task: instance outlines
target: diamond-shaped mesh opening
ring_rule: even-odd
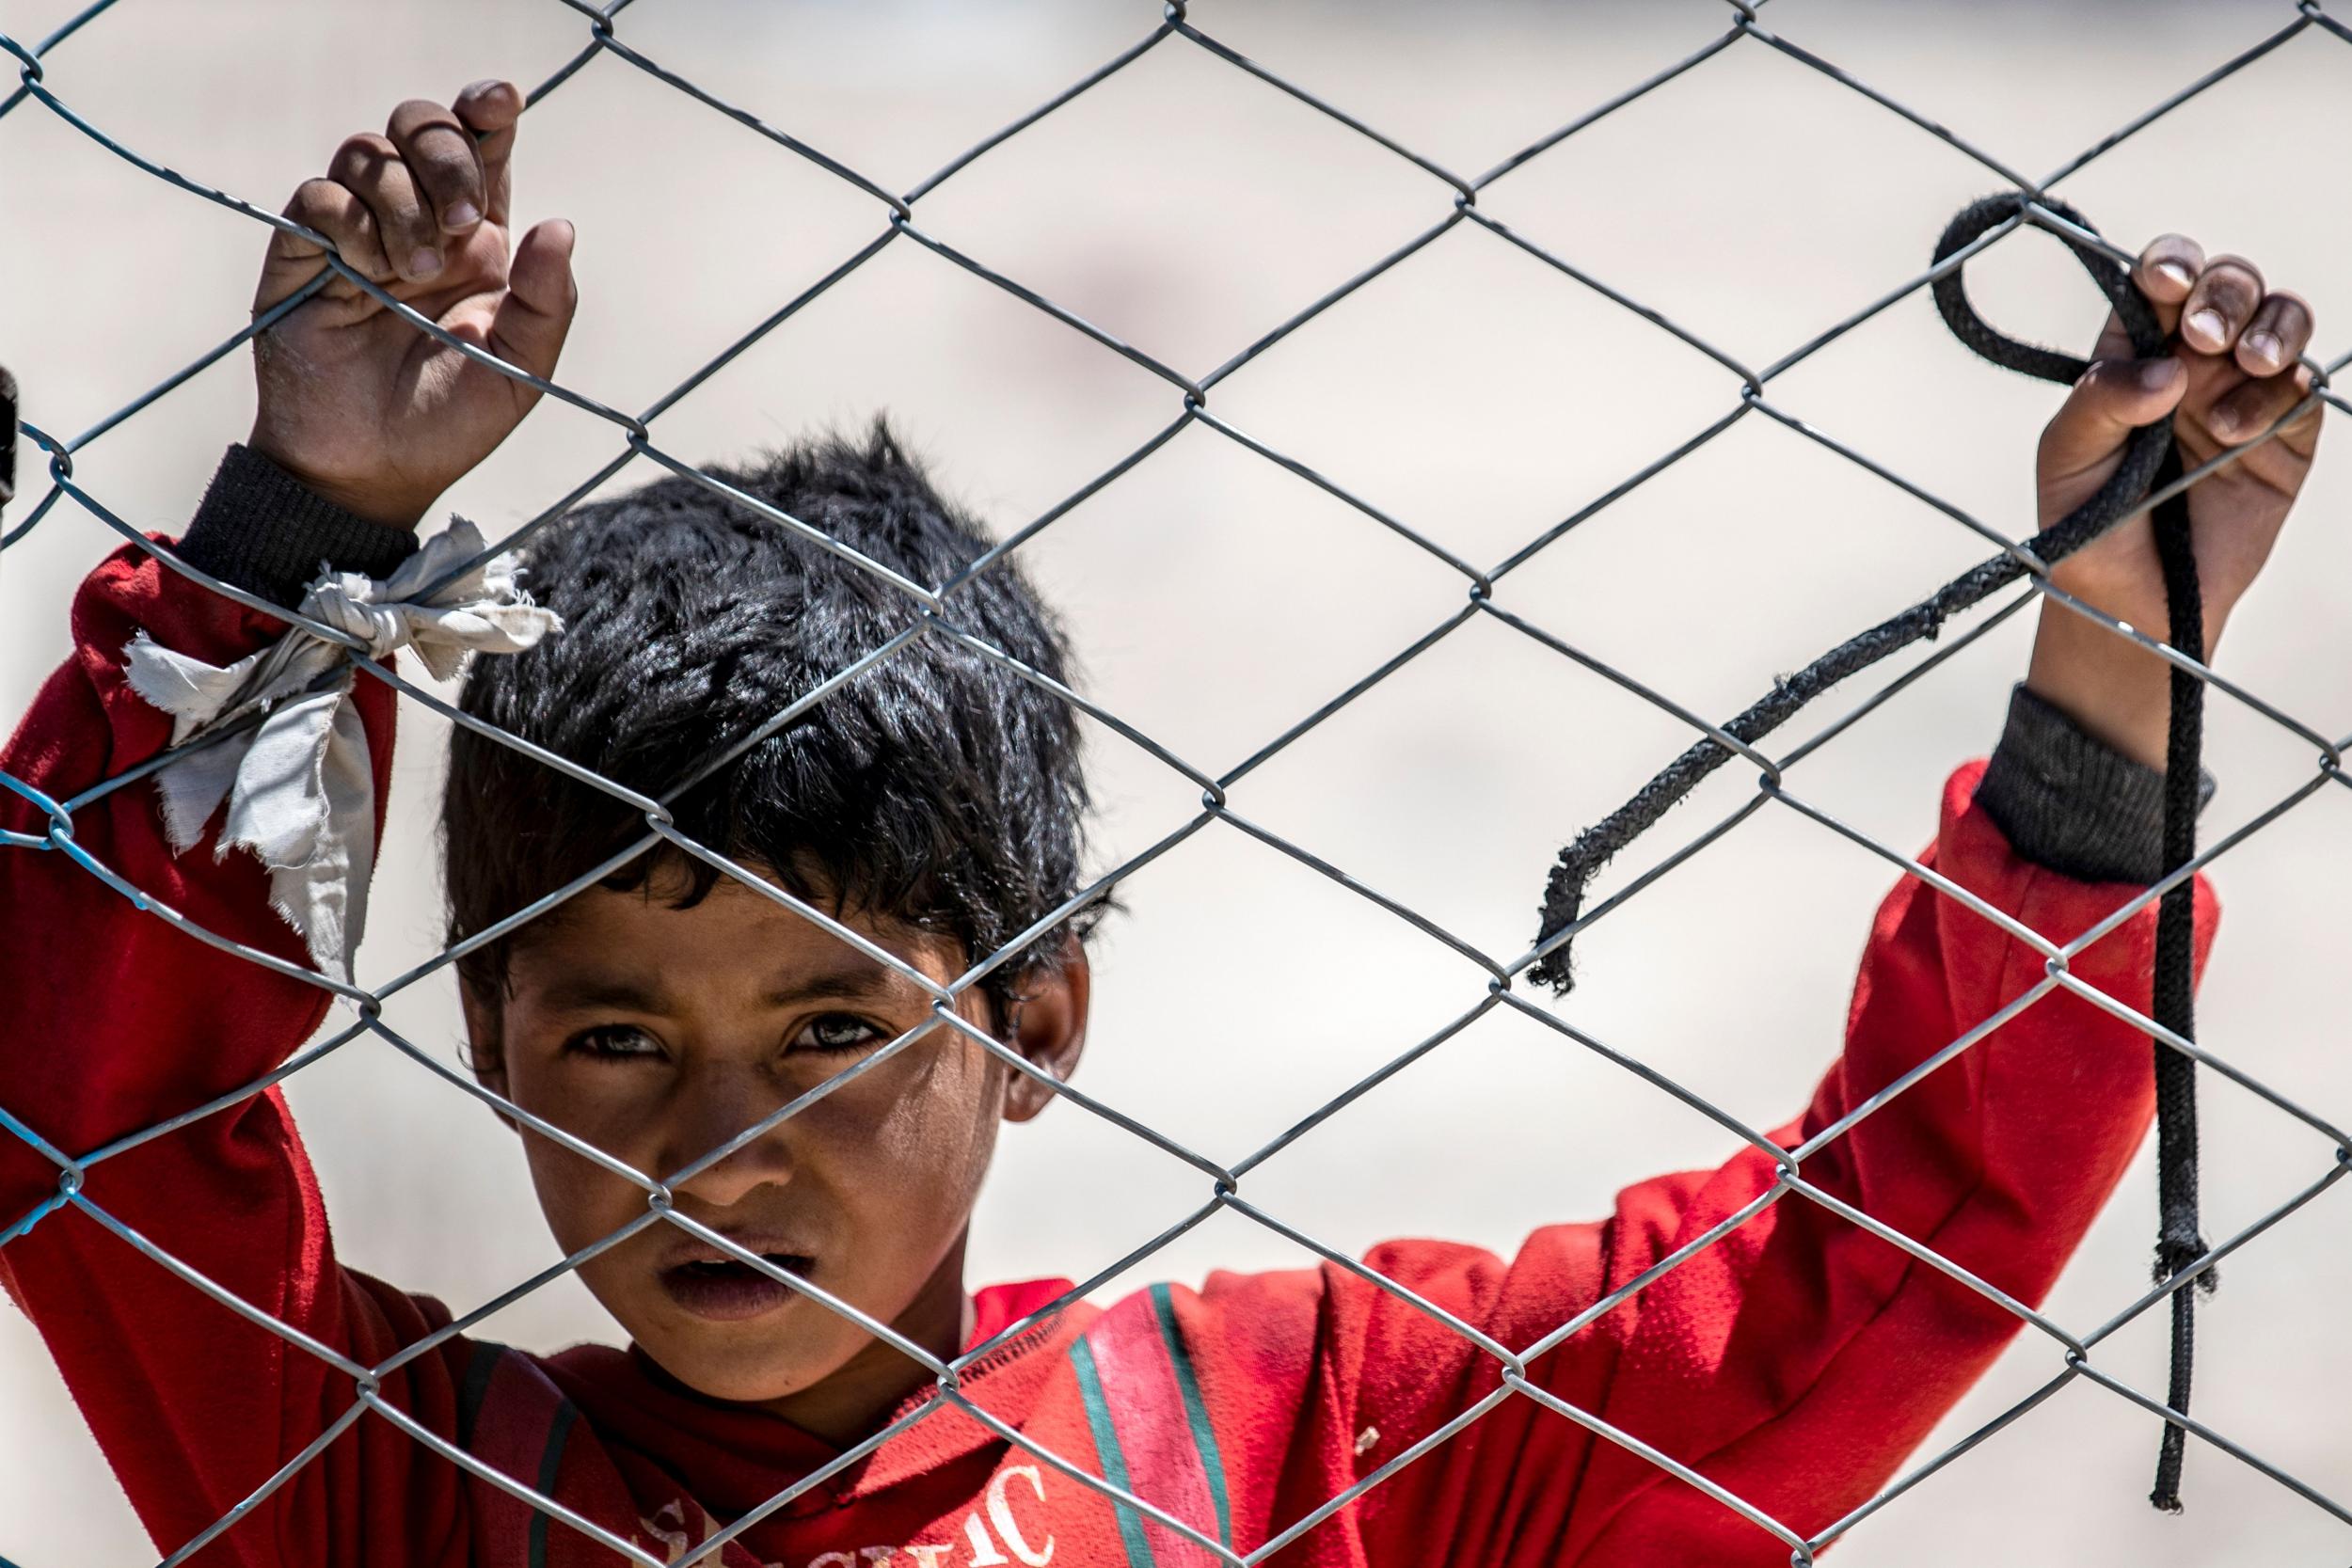
[[[150,1512],[166,1564],[261,1551],[352,1477],[393,1467],[445,1500],[461,1471],[476,1551],[696,1560],[707,1535],[796,1560],[1043,1564],[1027,1498],[1085,1497],[1130,1563],[1612,1552],[1961,1561],[2031,1532],[2069,1561],[2318,1556],[2352,1523],[2332,1491],[2331,1306],[2352,1283],[2325,1243],[2351,1157],[2329,1109],[2352,1096],[2326,1021],[2343,1009],[2316,887],[2347,824],[2331,540],[2265,590],[2207,705],[2209,754],[2228,760],[2199,866],[2228,857],[2251,930],[2216,959],[2200,1040],[2169,1039],[2227,1083],[2210,1098],[2207,1239],[2233,1282],[2194,1418],[2164,1406],[2170,1291],[2146,1282],[2145,1227],[2046,1152],[1978,1172],[1970,1096],[2096,1038],[2064,1100],[2122,1164],[2154,891],[2103,919],[1917,859],[1954,729],[1985,733],[2040,580],[2029,576],[1923,644],[1851,679],[1629,847],[1582,909],[1577,993],[1540,998],[1528,973],[1534,872],[1578,829],[1848,628],[2032,533],[2022,454],[2047,390],[1966,370],[1920,299],[1936,228],[1966,199],[2012,187],[2095,211],[2114,234],[2210,230],[2298,267],[2342,247],[2327,206],[2243,177],[2292,139],[2323,142],[2352,34],[2316,4],[2220,11],[2120,42],[2107,27],[2012,17],[2006,41],[1911,40],[1836,6],[1629,18],[1603,42],[1558,16],[1134,11],[736,15],[733,8],[535,4],[480,24],[275,14],[223,43],[165,12],[29,6],[4,38],[22,87],[0,101],[0,152],[26,173],[21,493],[0,524],[0,689],[27,704],[91,550],[184,512],[183,477],[244,397],[235,305],[285,148],[331,143],[354,106],[499,69],[538,84],[517,167],[528,210],[576,214],[585,317],[546,408],[447,498],[493,541],[664,473],[889,405],[995,540],[1067,610],[1100,815],[1083,900],[1125,901],[1099,937],[1095,1056],[1037,1132],[1012,1137],[974,1231],[977,1272],[1073,1279],[925,1344],[772,1259],[740,1259],[798,1297],[798,1319],[895,1345],[906,1401],[711,1516],[602,1501],[559,1444],[530,1464],[493,1461],[474,1418],[539,1373],[492,1342],[552,1346],[611,1328],[577,1272],[609,1248],[708,1239],[677,1194],[883,1065],[935,1055],[1035,1072],[961,1011],[1014,943],[942,978],[910,969],[787,892],[795,910],[901,974],[930,1010],[878,1054],[781,1102],[671,1169],[641,1169],[473,1082],[426,843],[453,685],[407,663],[373,937],[353,979],[236,941],[202,876],[125,863],[109,828],[147,808],[155,762],[89,771],[32,746],[1,772],[0,868],[49,890],[10,920],[123,932],[87,965],[25,978],[51,1008],[18,1052],[70,1050],[73,1009],[152,978],[112,951],[178,927],[344,1004],[279,1066],[232,1082],[199,1059],[134,1092],[111,1138],[58,1146],[72,1100],[0,1105],[10,1144],[0,1259],[20,1266],[70,1378],[101,1389],[110,1343],[166,1370],[138,1397],[178,1490]],[[241,1204],[292,1182],[305,1236],[325,1222],[293,1166],[257,1167],[196,1225],[166,1155],[213,1149],[228,1170],[292,1107],[325,1176],[349,1266],[423,1288],[449,1307],[222,1244]],[[52,1380],[9,1408],[0,1481],[48,1561],[150,1560],[69,1429]],[[890,1547],[850,1547],[805,1524],[927,1445],[994,1453],[997,1481]],[[1891,958],[1855,994],[1849,1053],[1792,1122],[1845,1012],[1851,936],[1890,878],[1889,921],[1998,955],[1890,1022]],[[569,1252],[535,1229],[498,1111],[644,1202]],[[2077,343],[2089,325],[2046,238],[1996,237],[1971,264],[1988,320]],[[2158,1417],[2194,1433],[2199,1514],[2185,1528],[2124,1506]],[[1254,1366],[1323,1448],[1268,1460],[1210,1405]],[[259,1368],[281,1407],[172,1405],[168,1378]],[[909,639],[954,638],[960,584],[890,580]],[[1904,1388],[1851,1379],[1874,1335],[1977,1324],[1911,1351]],[[1024,1354],[1068,1357],[1057,1427],[1007,1371]],[[1557,1226],[1661,1167],[1718,1171],[1633,1190],[1609,1227]],[[2109,61],[2033,113],[2036,60]],[[1216,1265],[1324,1281],[1219,1318],[1260,1285]],[[58,1286],[53,1249],[83,1245],[113,1284]],[[373,1354],[319,1300],[391,1314]],[[716,860],[665,817],[636,847]],[[43,1354],[17,1319],[0,1325],[12,1370]],[[1197,1470],[1162,1465],[1156,1440],[1188,1433]],[[824,518],[762,515],[817,550]]]
[[[1997,173],[1758,39],[1743,39],[1702,65],[1591,126],[1482,193],[1482,204],[1516,232],[1632,295],[1736,356],[1765,364],[1920,269],[1920,247],[1906,237],[1930,230],[1974,197],[2000,186]],[[1902,188],[1864,190],[1860,176],[1881,145],[1904,143]],[[1799,15],[1772,18],[1799,44],[1813,31]]]

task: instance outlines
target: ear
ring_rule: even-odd
[[[1056,1083],[1067,1082],[1077,1065],[1085,1044],[1090,999],[1090,969],[1082,942],[1073,935],[1068,939],[1058,968],[1041,969],[1025,980],[1023,999],[1017,1006],[1007,1043]],[[1033,1118],[1057,1097],[1051,1088],[1025,1074],[1015,1073],[1008,1086],[1003,1115],[1008,1122],[1024,1122]]]
[[[497,1006],[482,996],[475,986],[460,976],[458,989],[469,1037],[469,1059],[478,1083],[502,1097],[512,1097],[504,1062],[502,1018]],[[492,1112],[509,1130],[520,1134],[522,1128],[512,1117],[493,1105]]]

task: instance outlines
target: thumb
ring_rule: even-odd
[[[501,357],[541,377],[551,378],[579,300],[570,264],[576,234],[570,222],[557,219],[540,223],[523,236],[509,266],[508,290],[491,323],[489,347]]]
[[[2114,459],[2133,431],[2162,419],[2177,407],[2187,388],[2187,367],[2169,355],[2144,359],[2116,358],[2097,360],[2078,381],[2042,436],[2038,465],[2042,482],[2066,479]]]

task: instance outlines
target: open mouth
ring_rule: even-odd
[[[692,1315],[715,1321],[739,1321],[775,1310],[796,1299],[799,1292],[774,1276],[734,1259],[705,1259],[674,1265],[660,1272],[659,1278],[672,1300]],[[816,1260],[804,1255],[763,1253],[765,1260],[805,1279],[813,1275]]]

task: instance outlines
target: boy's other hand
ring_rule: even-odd
[[[512,83],[487,80],[466,87],[449,106],[414,99],[394,109],[383,134],[354,134],[336,151],[326,176],[301,184],[284,214],[328,237],[348,264],[453,336],[542,377],[551,376],[576,306],[572,225],[558,219],[534,226],[510,252],[511,155],[525,95]],[[330,500],[373,521],[412,529],[437,497],[496,448],[538,400],[537,390],[479,364],[415,328],[340,276],[255,341],[258,412],[249,444]],[[271,240],[254,303],[257,314],[291,295],[327,265],[319,246],[281,230]]]
[[[2193,468],[2265,433],[2311,391],[2312,373],[2296,362],[2312,334],[2312,310],[2296,293],[2268,289],[2255,265],[2233,255],[2208,259],[2195,240],[2168,234],[2144,249],[2132,274],[2170,338],[2165,356],[2138,360],[2120,322],[2111,314],[2088,372],[2042,433],[2037,464],[2040,524],[2046,529],[2091,496],[2118,467],[2130,432],[2171,413],[2185,466]],[[2315,406],[2277,436],[2196,483],[2186,492],[2202,598],[2208,661],[2233,608],[2262,568],[2310,468],[2322,420]],[[2026,685],[2063,709],[2094,736],[2138,762],[2164,768],[2169,708],[2168,663],[2059,604],[2044,603]],[[2169,624],[2150,513],[2143,511],[2055,566],[2051,584],[2162,641]]]

